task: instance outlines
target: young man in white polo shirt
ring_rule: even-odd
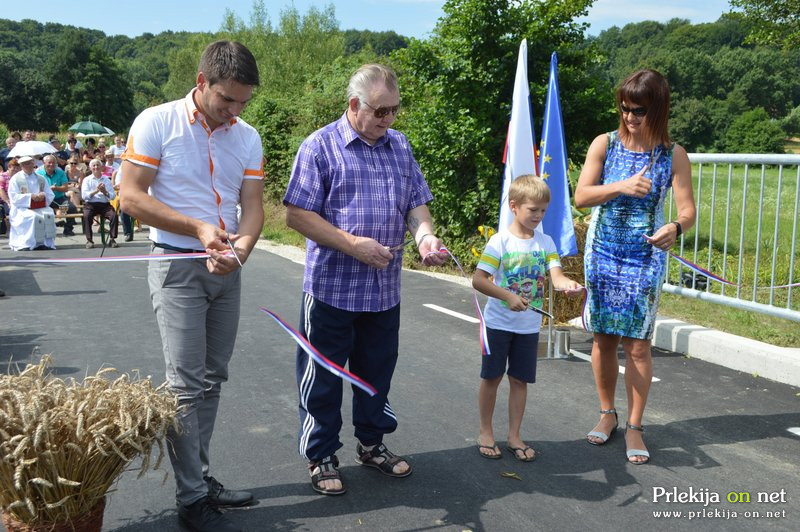
[[[240,310],[240,264],[245,263],[259,236],[263,223],[262,195],[263,179],[262,143],[255,129],[237,117],[259,83],[257,63],[248,49],[237,42],[217,41],[208,46],[201,57],[195,87],[185,98],[144,110],[136,119],[130,131],[122,169],[125,175],[121,188],[122,210],[149,225],[154,253],[205,251],[211,256],[207,259],[150,262],[148,275],[151,297],[162,338],[168,383],[179,398],[183,432],[170,435],[170,456],[176,477],[178,513],[182,522],[193,530],[223,532],[240,529],[217,509],[221,506],[243,506],[253,501],[251,493],[224,489],[209,473],[209,445],[215,422],[221,384],[228,378],[227,365],[233,350]],[[237,221],[237,205],[241,205],[241,219]]]

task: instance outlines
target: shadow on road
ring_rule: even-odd
[[[349,492],[341,497],[327,497],[314,495],[307,481],[249,488],[260,502],[257,506],[229,511],[231,519],[250,530],[293,530],[299,528],[317,528],[313,520],[352,515],[352,527],[358,529],[362,515],[365,521],[382,510],[395,509],[391,514],[429,510],[439,510],[445,516],[424,529],[442,528],[456,525],[482,531],[486,525],[482,520],[493,500],[517,494],[540,495],[568,499],[576,503],[603,501],[611,498],[620,487],[640,484],[631,473],[636,466],[626,464],[623,434],[619,434],[603,447],[591,446],[582,441],[532,441],[540,457],[533,463],[516,462],[504,448],[504,459],[496,461],[481,459],[473,446],[409,455],[415,471],[412,476],[402,479],[384,477],[375,471],[355,465],[349,457],[342,455],[342,475]],[[649,468],[691,467],[701,469],[722,466],[704,452],[702,447],[708,445],[729,445],[747,441],[791,437],[785,428],[800,425],[800,413],[791,412],[764,416],[752,415],[724,415],[649,426],[646,439],[653,458]],[[143,532],[151,530],[178,530],[176,513],[170,510],[151,514],[142,519],[133,520],[117,530],[121,532]],[[410,530],[400,520],[379,525],[381,530]],[[646,495],[641,488],[637,494],[628,497],[617,506],[628,506]],[[505,472],[517,473],[519,479],[501,476]],[[298,462],[299,475],[306,475]],[[534,496],[529,504],[537,504]]]

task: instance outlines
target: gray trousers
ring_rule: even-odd
[[[219,402],[221,385],[228,377],[228,363],[232,354],[239,320],[240,304],[240,269],[224,276],[208,273],[205,259],[150,261],[148,275],[151,297],[162,340],[168,386],[177,394],[179,401],[179,419],[182,425],[181,433],[170,433],[168,445],[176,482],[176,496],[178,504],[188,505],[207,495],[208,487],[203,477],[209,473],[209,449]],[[153,247],[152,254],[164,254],[165,250]]]

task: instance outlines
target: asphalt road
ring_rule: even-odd
[[[339,452],[348,493],[341,497],[323,497],[312,492],[304,463],[296,451],[297,414],[293,343],[258,307],[264,306],[297,323],[303,266],[258,249],[245,266],[240,330],[212,444],[213,474],[228,487],[252,490],[259,504],[228,512],[233,520],[250,530],[490,530],[796,530],[800,511],[800,389],[667,352],[655,352],[655,375],[645,419],[651,463],[640,467],[626,463],[622,433],[601,448],[586,444],[584,435],[597,421],[597,406],[590,364],[580,358],[539,360],[538,382],[530,387],[523,435],[541,456],[533,463],[519,463],[508,452],[498,461],[481,459],[474,445],[478,430],[476,400],[480,359],[476,325],[422,306],[431,303],[472,316],[470,289],[413,272],[404,272],[400,358],[390,397],[401,426],[385,440],[392,451],[408,455],[415,472],[408,478],[394,480],[355,463],[349,406],[344,408],[343,448]],[[0,367],[37,360],[39,353],[52,353],[57,375],[79,378],[106,365],[127,371],[137,369],[158,383],[164,380],[160,340],[149,300],[144,262],[74,265],[0,265],[0,286],[8,295],[0,300]],[[137,480],[133,465],[111,493],[105,516],[104,531],[179,531],[169,464]],[[13,253],[4,247],[0,258],[97,255],[99,250],[84,250],[79,239],[58,239],[59,251]],[[502,448],[506,426],[507,384],[503,383],[494,425]],[[146,253],[148,248],[138,233],[136,241],[105,253],[117,255]],[[576,330],[572,335],[573,349],[589,353],[589,336]],[[626,400],[621,376],[616,396],[623,424]],[[750,502],[728,502],[730,492],[750,494]],[[682,512],[681,517],[658,517],[654,512]],[[516,472],[520,479],[501,476],[504,472]]]

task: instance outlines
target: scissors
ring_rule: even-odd
[[[540,308],[534,307],[529,307],[530,309],[531,310],[542,315],[547,317],[551,319],[551,320],[554,319],[553,315],[546,311]]]
[[[243,268],[243,265],[237,255],[233,246],[232,242],[229,239],[227,242],[229,246],[232,253],[240,267],[241,268]]]
[[[416,243],[414,238],[410,238],[401,244],[395,246],[389,247],[388,248],[389,251],[397,251],[401,250],[407,246],[412,243]]]

